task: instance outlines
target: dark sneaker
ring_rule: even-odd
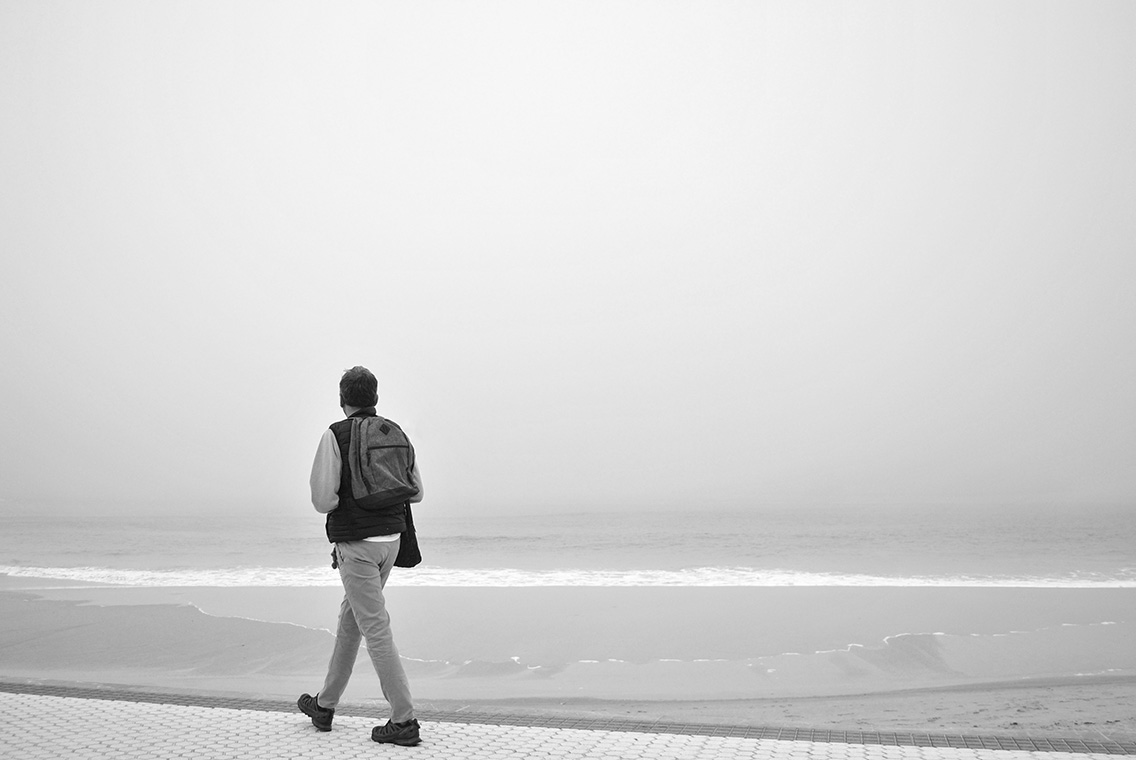
[[[391,743],[403,746],[415,746],[421,742],[419,731],[420,726],[416,718],[402,723],[395,723],[389,720],[384,726],[374,726],[372,733],[372,740],[381,743]]]
[[[334,709],[321,707],[318,703],[318,693],[316,698],[306,693],[299,697],[297,705],[301,712],[302,712],[310,717],[314,726],[321,731],[331,731],[334,714]]]

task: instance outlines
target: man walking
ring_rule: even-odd
[[[373,741],[408,746],[420,744],[419,724],[415,717],[409,686],[391,630],[383,590],[398,553],[401,533],[407,528],[405,501],[418,502],[422,497],[421,482],[410,443],[393,422],[376,417],[378,379],[365,367],[357,366],[344,372],[340,382],[340,405],[347,418],[332,424],[320,440],[310,479],[312,501],[316,510],[327,515],[326,530],[345,591],[340,611],[334,647],[324,685],[317,695],[302,694],[297,705],[310,718],[317,729],[330,732],[336,707],[349,680],[363,637],[386,699],[393,713],[386,724],[373,727]],[[352,473],[352,463],[359,470],[358,448],[360,429],[373,420],[389,432],[393,428],[405,443],[409,478],[418,493],[393,505],[363,508],[358,502],[368,495],[359,492],[359,473]]]

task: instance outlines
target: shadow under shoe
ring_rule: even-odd
[[[297,702],[297,705],[301,712],[310,717],[314,726],[320,731],[328,732],[332,730],[332,724],[335,710],[332,708],[323,708],[318,703],[318,694],[314,697],[306,693],[300,696]]]
[[[400,723],[395,723],[390,720],[384,725],[374,727],[372,731],[372,740],[381,743],[391,743],[402,746],[415,746],[421,742],[419,728],[419,722],[415,719]]]

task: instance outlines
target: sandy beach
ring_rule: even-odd
[[[419,701],[445,710],[464,706],[546,714],[583,714],[752,725],[987,732],[1100,733],[1111,738],[1136,737],[1136,656],[1131,647],[1135,592],[1127,589],[673,588],[513,589],[391,588],[390,597],[396,631]],[[107,588],[3,577],[0,589],[0,677],[286,697],[318,689],[332,640],[330,632],[340,595],[337,588]],[[378,698],[377,684],[364,659],[345,698],[363,702]]]

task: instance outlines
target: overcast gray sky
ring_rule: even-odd
[[[96,502],[168,509],[307,508],[307,476],[320,432],[339,415],[336,384],[343,368],[364,363],[381,378],[380,409],[411,432],[436,509],[617,509],[781,503],[1134,502],[1136,482],[1136,5],[1129,2],[877,3],[719,2],[69,2],[0,0],[0,506]]]

